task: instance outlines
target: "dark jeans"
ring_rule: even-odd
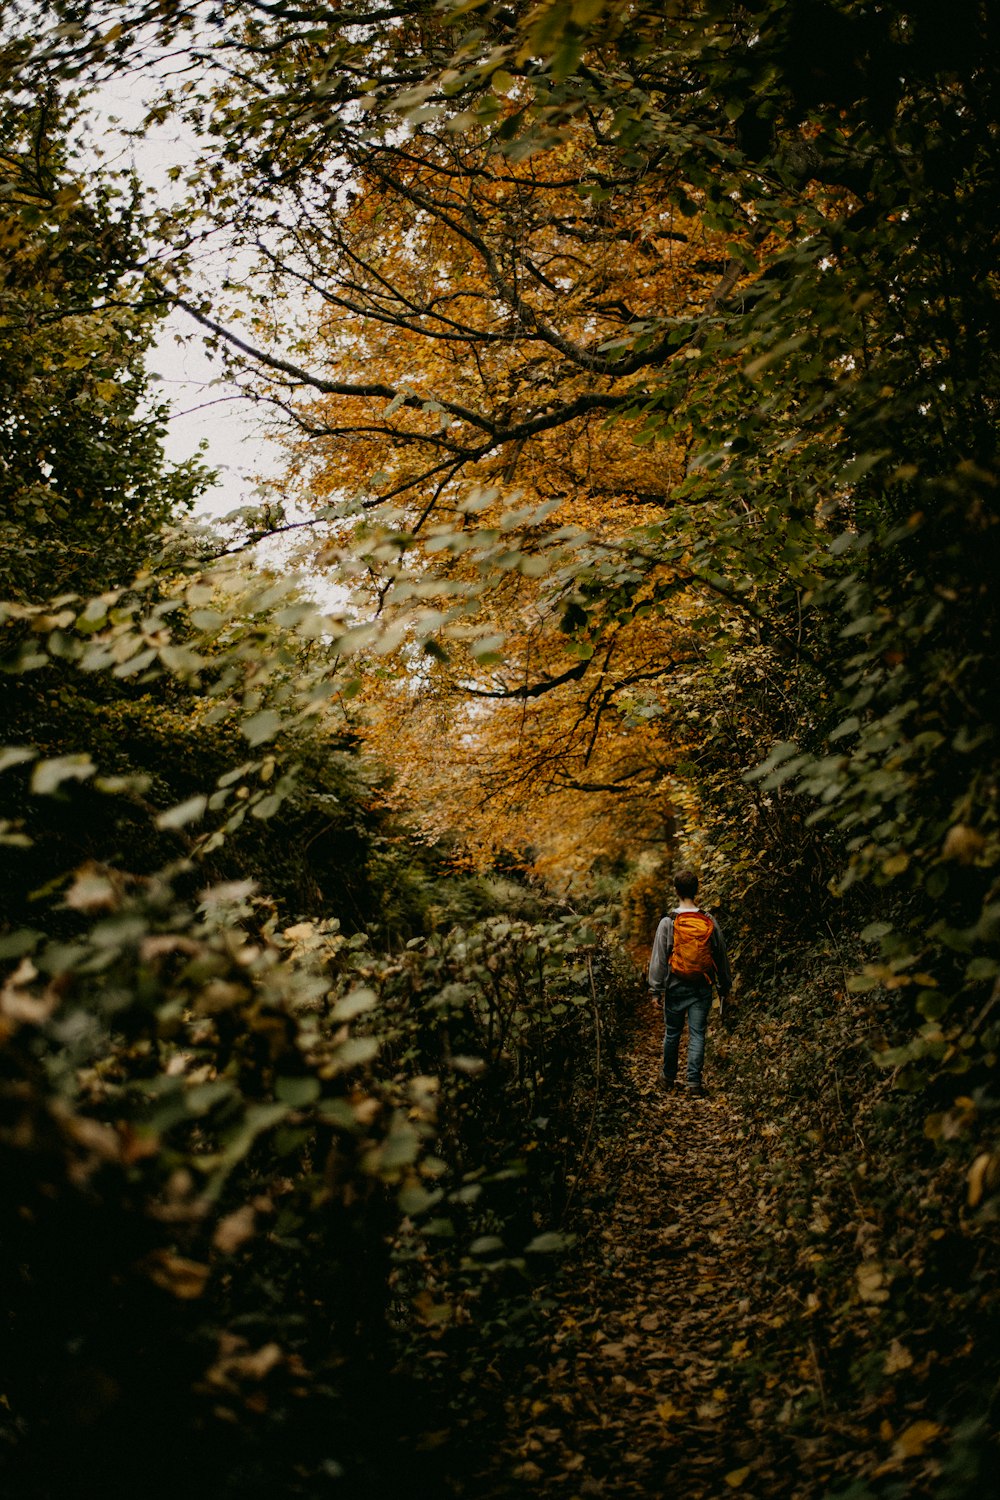
[[[686,1017],[689,1030],[687,1058],[687,1085],[692,1086],[701,1084],[708,1019],[712,1003],[713,994],[711,985],[706,983],[673,981],[664,995],[664,1010],[665,1030],[663,1046],[663,1073],[666,1081],[671,1084],[676,1077],[680,1041]]]

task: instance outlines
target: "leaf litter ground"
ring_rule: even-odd
[[[760,1197],[749,1143],[760,1131],[740,1115],[736,1092],[726,1087],[739,1065],[739,1039],[715,1029],[708,1042],[714,1082],[709,1096],[699,1100],[664,1088],[659,1079],[662,1022],[652,1006],[637,1029],[566,1226],[578,1237],[548,1295],[541,1344],[525,1362],[521,1389],[507,1401],[508,1445],[503,1479],[495,1475],[484,1491],[492,1496],[611,1497],[621,1500],[676,1494],[702,1500],[731,1495],[766,1498],[826,1496],[860,1472],[879,1472],[868,1426],[831,1411],[809,1322],[810,1307],[793,1285],[775,1286],[772,1241],[783,1237]]]

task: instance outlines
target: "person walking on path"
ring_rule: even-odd
[[[732,978],[724,939],[717,921],[695,904],[699,881],[695,871],[682,868],[674,878],[679,903],[658,925],[653,945],[648,974],[649,989],[654,998],[662,1002],[665,1025],[661,1079],[668,1089],[675,1084],[680,1040],[686,1017],[689,1031],[686,1090],[689,1097],[705,1096],[702,1075],[708,1020],[712,1002],[712,987],[715,983],[724,1002],[732,993]]]

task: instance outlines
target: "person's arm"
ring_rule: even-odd
[[[651,992],[662,996],[669,974],[669,957],[672,946],[673,934],[673,920],[669,917],[664,917],[659,923],[654,940],[648,973],[648,986]]]
[[[719,924],[713,916],[713,930],[710,942],[711,950],[716,968],[716,979],[720,995],[724,1000],[730,996],[733,986],[732,976],[725,941]]]

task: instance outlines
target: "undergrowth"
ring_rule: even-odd
[[[842,956],[826,946],[807,952],[719,1042],[717,1055],[727,1091],[736,1107],[739,1163],[757,1193],[754,1220],[736,1229],[751,1241],[757,1298],[770,1305],[762,1337],[744,1369],[749,1385],[808,1350],[799,1394],[777,1414],[789,1449],[813,1443],[836,1471],[838,1454],[854,1477],[832,1485],[830,1493],[852,1500],[924,1495],[946,1500],[982,1492],[997,1461],[988,1436],[996,1431],[1000,1344],[996,1217],[971,1204],[967,1174],[968,1132],[979,1106],[975,1097],[960,1098],[949,1116],[924,1124],[925,1100],[898,1088],[895,1071],[882,1060],[897,1022],[897,1000],[885,992],[849,993]]]

